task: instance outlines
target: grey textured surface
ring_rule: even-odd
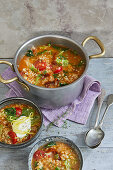
[[[105,45],[106,49],[106,57],[112,57],[112,50],[113,42],[112,37],[113,33],[112,29],[113,29],[113,0],[93,0],[95,1],[87,0],[67,0],[69,1],[63,0],[22,0],[24,1],[13,0],[7,1],[0,0],[0,56],[4,58],[4,57],[8,58],[13,57],[17,49],[23,42],[32,37],[44,34],[59,34],[66,35],[77,41],[81,43],[84,38],[89,35],[95,35],[99,37]]]
[[[106,52],[105,57],[113,57],[112,49],[113,43],[113,37],[112,39],[113,31],[113,1],[111,0],[69,0],[34,0],[30,1],[24,0],[23,1],[13,0],[7,1],[0,0],[0,57],[5,58],[13,58],[16,50],[26,40],[35,36],[52,33],[64,35],[70,37],[80,43],[81,43],[86,36],[90,35],[94,35],[101,39],[104,44],[106,48]],[[83,126],[72,122],[67,121],[67,128],[58,128],[54,126],[50,127],[48,131],[44,128],[38,140],[43,138],[47,136],[56,135],[62,135],[69,138],[69,139],[73,140],[80,149],[83,155],[84,163],[83,170],[113,170],[113,117],[112,111],[113,107],[112,106],[107,114],[104,122],[103,129],[105,132],[105,137],[101,144],[97,149],[93,150],[87,148],[84,142],[84,132],[93,126],[97,109],[96,104],[93,108],[89,118],[87,124]],[[106,90],[107,95],[113,92],[113,59],[106,58],[102,59],[95,59],[90,61],[90,65],[88,70],[88,74],[94,77],[100,81],[102,85]],[[28,149],[18,150],[0,149],[0,170],[27,170],[27,160],[29,152],[31,149],[31,147],[27,148]],[[93,42],[89,42],[86,47],[89,54],[97,53],[99,51],[97,47]],[[4,99],[4,95],[8,89],[4,84],[0,84],[0,100]],[[0,68],[0,73],[8,66],[2,65]],[[102,111],[103,112],[106,105],[106,101],[104,103]]]

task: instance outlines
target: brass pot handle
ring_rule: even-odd
[[[6,80],[4,79],[3,78],[0,74],[0,82],[6,84],[10,83],[14,81],[16,81],[20,84],[28,91],[30,90],[28,86],[24,83],[20,81],[19,81],[18,77],[15,77],[11,79]],[[12,63],[9,62],[4,60],[0,60],[0,64],[6,64],[10,66],[13,71],[15,71]]]
[[[97,58],[103,56],[105,53],[105,49],[103,43],[95,36],[91,36],[87,37],[82,43],[83,48],[88,40],[93,40],[97,43],[101,50],[101,53],[89,56],[90,59],[95,58]]]

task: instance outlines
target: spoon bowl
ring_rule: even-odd
[[[95,148],[99,146],[101,142],[105,135],[101,128],[97,127],[98,128],[93,128],[87,132],[86,133],[85,143],[86,143],[88,147],[93,148]]]

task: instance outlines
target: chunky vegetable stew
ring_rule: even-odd
[[[31,83],[35,85],[44,87],[49,88],[55,88],[64,86],[69,84],[73,82],[79,78],[82,74],[84,72],[85,66],[85,59],[82,57],[75,51],[65,47],[57,45],[48,44],[46,45],[39,46],[37,47],[33,47],[25,53],[25,54],[21,60],[18,68],[20,73],[24,79]]]
[[[1,109],[0,110],[0,142],[3,142],[9,144],[19,144],[26,141],[30,139],[36,134],[39,129],[41,125],[41,118],[38,112],[36,111],[30,106],[22,104],[13,104],[6,106]]]
[[[76,152],[72,150],[72,148],[68,145],[64,143],[60,142],[55,142],[53,141],[41,147],[34,153],[32,161],[32,169],[35,170],[79,170],[80,166],[80,161],[78,156]]]

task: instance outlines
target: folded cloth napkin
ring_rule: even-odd
[[[42,108],[42,112],[44,116],[44,125],[47,126],[51,123],[55,124],[56,126],[61,127],[65,121],[66,119],[82,124],[86,124],[86,123],[92,107],[96,98],[98,97],[101,91],[101,87],[99,82],[98,81],[91,77],[86,75],[84,78],[84,84],[83,89],[80,95],[72,104],[62,107],[58,109],[53,109],[55,110],[50,109],[50,110]],[[22,93],[21,86],[15,81],[6,85],[10,88],[10,89],[6,95],[6,98],[13,97],[24,97]],[[10,67],[9,68],[5,70],[2,74],[2,77],[5,79],[9,79],[14,77],[17,76],[16,73],[13,72]]]

